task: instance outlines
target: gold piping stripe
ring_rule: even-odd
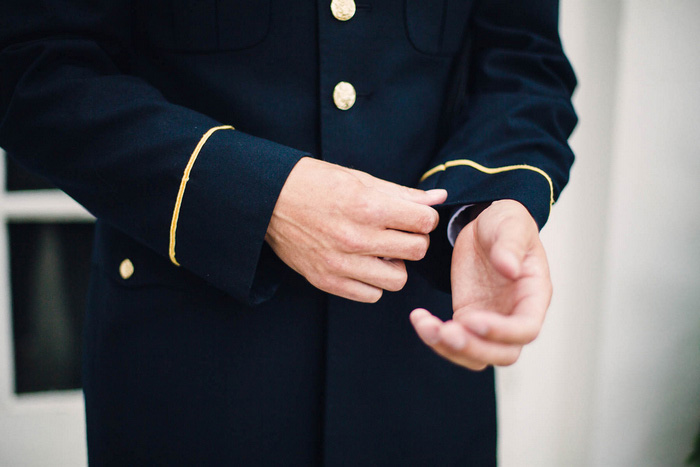
[[[177,266],[180,266],[175,256],[176,233],[181,205],[185,190],[193,166],[202,148],[212,134],[219,130],[234,130],[234,126],[226,125],[211,128],[204,134],[195,148],[185,168],[177,196],[172,218],[170,230],[169,251],[169,255],[171,262]]]
[[[486,167],[471,160],[465,159],[460,159],[446,162],[435,167],[427,171],[420,179],[421,182],[438,172],[445,171],[447,168],[459,166],[468,166],[487,174],[496,174],[509,171],[520,170],[529,170],[537,173],[543,176],[548,182],[550,190],[550,213],[553,203],[554,205],[554,189],[552,180],[550,176],[540,168],[524,164],[507,166],[492,168]]]

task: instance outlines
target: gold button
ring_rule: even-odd
[[[356,11],[356,5],[354,0],[332,0],[331,5],[331,9],[333,16],[337,19],[341,21],[346,21],[352,18]]]
[[[351,108],[354,104],[356,100],[356,93],[355,89],[352,84],[342,81],[337,84],[334,89],[333,95],[333,99],[335,104],[338,109],[343,110],[347,110]]]
[[[122,278],[126,280],[127,279],[128,279],[132,276],[134,272],[134,268],[133,264],[130,259],[127,258],[122,261],[119,267],[119,272]]]

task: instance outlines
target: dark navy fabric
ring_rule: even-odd
[[[525,204],[541,228],[566,181],[573,157],[566,141],[577,119],[569,101],[576,80],[559,44],[557,0],[358,0],[354,18],[343,23],[332,17],[330,1],[234,0],[6,0],[0,3],[0,144],[27,168],[50,179],[98,217],[86,330],[84,377],[90,462],[95,465],[494,465],[497,450],[493,371],[469,372],[438,358],[418,340],[407,318],[413,307],[424,306],[447,319],[450,315],[449,275],[450,247],[446,243],[444,215],[425,261],[409,266],[409,282],[401,293],[388,293],[375,305],[358,304],[319,292],[279,261],[263,241],[269,218],[287,176],[301,156],[317,157],[405,185],[447,189],[450,197],[439,209],[444,214],[459,205],[511,198]],[[176,237],[177,268],[168,258],[171,220],[185,166],[204,133],[223,124],[237,129],[216,131],[202,148],[183,196]],[[337,109],[331,95],[338,81],[351,82],[358,93],[355,105],[345,112]],[[526,166],[543,170],[553,183],[536,171],[519,168],[490,173],[448,162],[465,159],[490,169]],[[134,276],[123,280],[118,267],[126,257],[134,263]],[[450,95],[451,83],[464,73],[464,87]],[[426,170],[448,163],[445,167],[419,182]]]

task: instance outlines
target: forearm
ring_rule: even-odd
[[[143,79],[128,74],[128,3],[106,2],[88,11],[70,5],[50,16],[30,2],[9,2],[0,7],[0,15],[9,26],[0,30],[1,59],[0,144],[22,164],[51,180],[99,217],[176,263],[190,270],[243,301],[255,300],[251,292],[266,229],[277,197],[293,165],[306,153],[225,127],[202,140],[210,129],[222,127],[224,123],[194,110],[168,102],[161,92]]]
[[[452,127],[449,137],[422,178],[421,188],[445,187],[450,193],[447,204],[452,205],[492,201],[505,198],[516,199],[526,206],[541,228],[547,220],[551,206],[566,183],[573,156],[566,142],[576,121],[570,99],[575,83],[573,72],[562,50],[557,30],[558,4],[556,0],[532,2],[481,1],[475,7],[471,33],[473,37],[472,51],[465,66],[470,70],[461,110],[450,123]]]

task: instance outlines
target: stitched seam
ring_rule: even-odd
[[[169,245],[169,255],[171,262],[177,266],[180,266],[175,255],[176,233],[182,201],[187,183],[193,166],[202,148],[212,134],[217,131],[226,129],[230,130],[234,130],[234,126],[226,125],[211,128],[204,134],[195,148],[185,168],[177,196],[171,222]]]
[[[528,170],[542,175],[548,182],[550,190],[550,201],[549,205],[550,213],[554,202],[554,191],[553,182],[550,176],[540,168],[524,164],[513,165],[494,168],[486,167],[469,159],[461,159],[457,160],[449,161],[433,168],[424,173],[420,179],[420,183],[436,173],[444,171],[448,168],[459,166],[466,166],[471,167],[479,171],[490,175],[517,170]]]

